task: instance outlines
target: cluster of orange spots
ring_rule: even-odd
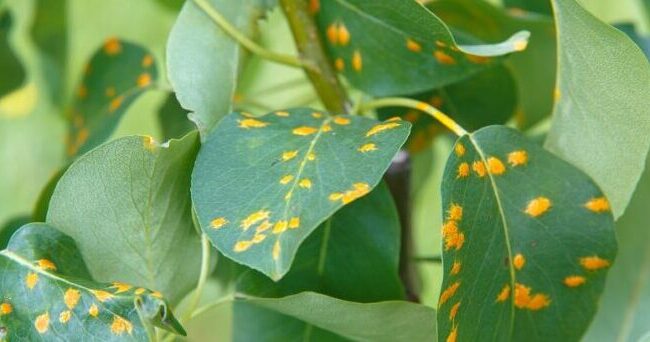
[[[125,319],[117,315],[115,315],[113,319],[113,321],[111,325],[111,332],[115,335],[121,335],[125,332],[127,332],[130,336],[132,333],[133,327],[132,323]]]
[[[312,187],[312,183],[310,179],[306,178],[304,178],[300,180],[298,184],[301,188],[309,189]]]
[[[50,316],[49,313],[44,313],[38,316],[37,316],[35,320],[34,325],[39,334],[43,334],[47,332],[49,329],[50,320]]]
[[[377,134],[386,130],[394,129],[395,128],[401,126],[401,124],[397,122],[384,122],[386,123],[381,123],[374,126],[366,133],[366,137],[369,137],[373,135]]]
[[[31,272],[26,276],[25,281],[25,283],[28,289],[32,289],[35,287],[39,280],[39,278],[38,274]]]
[[[319,11],[320,7],[320,0],[310,0],[309,5],[309,13],[311,14],[315,14]]]
[[[283,160],[286,161],[290,160],[296,157],[298,153],[297,149],[292,151],[287,151],[283,152],[282,157]]]
[[[364,153],[365,153],[377,150],[377,148],[376,144],[372,143],[366,143],[358,148],[358,151]]]
[[[124,99],[123,96],[118,96],[111,101],[109,105],[109,112],[113,112],[119,108],[121,106]]]
[[[489,173],[493,175],[502,175],[506,170],[505,166],[500,159],[499,159],[495,157],[489,157],[487,160],[487,164]]]
[[[595,255],[593,256],[584,257],[580,258],[580,263],[582,267],[589,271],[593,271],[608,267],[610,266],[610,262]]]
[[[106,40],[103,47],[104,51],[107,55],[115,55],[121,52],[122,48],[120,41],[116,38],[113,37]]]
[[[64,302],[66,306],[70,309],[74,309],[77,305],[81,296],[79,290],[71,288],[69,288],[64,294]]]
[[[80,87],[79,85],[78,91],[77,93],[79,98],[83,98],[82,99],[86,97],[88,93],[87,88],[85,85],[81,85]]]
[[[355,50],[353,54],[352,61],[352,66],[354,70],[358,72],[362,70],[363,65],[363,61],[361,53],[359,50]]]
[[[509,298],[511,289],[510,286],[511,285],[506,284],[502,289],[497,296],[496,301],[499,302],[503,302]]]
[[[140,88],[144,88],[150,85],[152,80],[151,76],[150,74],[145,72],[140,75],[139,76],[137,79],[137,86]]]
[[[463,212],[463,207],[455,203],[452,203],[448,211],[447,210],[449,220],[458,221],[462,220]]]
[[[481,178],[485,176],[487,173],[486,167],[484,162],[482,161],[474,161],[472,164],[472,169],[477,175],[477,176]]]
[[[593,212],[599,213],[608,212],[610,209],[610,205],[608,201],[605,197],[596,197],[598,198],[593,198],[588,201],[584,206],[589,210]]]
[[[270,215],[270,211],[266,210],[259,210],[251,214],[243,220],[242,221],[240,226],[245,230],[249,229],[251,226],[261,221],[268,219]]]
[[[276,114],[275,115],[279,117],[289,117],[290,115],[290,113],[285,111],[278,111],[274,113]]]
[[[460,250],[464,244],[465,240],[465,234],[458,229],[458,224],[462,218],[463,214],[463,210],[461,206],[452,202],[448,211],[447,221],[443,224],[442,231],[442,235],[444,239],[445,245],[445,250],[449,250],[453,248],[457,250]]]
[[[301,127],[294,128],[292,132],[295,135],[303,136],[307,136],[315,133],[318,132],[318,129],[313,127],[307,126],[299,126]]]
[[[111,288],[116,290],[115,293],[117,294],[129,291],[132,287],[131,285],[120,282],[113,282]]]
[[[214,229],[219,229],[223,227],[230,222],[224,217],[217,217],[211,221],[210,226]]]
[[[521,254],[517,254],[513,259],[513,265],[516,270],[521,270],[525,265],[526,261],[525,257]]]
[[[114,295],[108,292],[101,290],[91,290],[91,293],[101,302],[105,302],[114,298]]]
[[[473,63],[478,64],[486,64],[490,62],[490,58],[489,57],[481,56],[466,54],[466,56],[467,60]]]
[[[72,315],[72,313],[70,310],[66,310],[62,312],[61,312],[59,316],[59,322],[63,324],[65,324],[68,322]]]
[[[457,326],[453,326],[452,330],[451,331],[446,340],[446,342],[456,342],[457,338],[457,330],[458,332]]]
[[[56,271],[57,269],[56,265],[51,261],[47,259],[39,259],[36,263],[38,267],[42,269],[43,270],[47,270]]]
[[[345,117],[340,116],[336,116],[333,118],[333,122],[338,125],[346,125],[350,124],[350,119]]]
[[[346,191],[342,193],[340,192],[336,192],[329,195],[329,201],[338,201],[340,200],[343,204],[347,204],[369,193],[370,189],[369,184],[360,182],[353,184],[352,189]]]
[[[273,260],[278,260],[280,256],[281,252],[281,247],[280,242],[278,239],[274,244],[272,251],[272,256]]]
[[[249,118],[247,118],[242,120],[238,120],[240,129],[241,128],[247,129],[252,128],[262,128],[268,126],[268,123],[257,119]]]
[[[286,185],[287,184],[292,180],[293,180],[294,176],[289,174],[288,174],[284,176],[280,179],[280,184]]]
[[[461,162],[463,163],[459,164],[457,172],[457,179],[460,178],[464,178],[468,176],[469,176],[470,170],[469,164],[466,162]]]
[[[444,304],[453,296],[454,296],[458,289],[460,285],[459,281],[452,283],[447,289],[445,289],[442,293],[439,300],[439,307],[440,307]]]
[[[105,95],[110,98],[114,97],[116,95],[116,91],[114,87],[108,87],[105,91]]]
[[[528,155],[526,151],[524,150],[517,150],[519,151],[514,151],[509,153],[508,156],[508,163],[513,167],[519,166],[527,164],[528,160]]]
[[[454,148],[454,150],[455,154],[459,157],[461,157],[466,153],[466,149],[462,143],[457,143]]]
[[[516,283],[514,293],[514,303],[516,307],[522,309],[526,309],[535,311],[546,307],[550,305],[550,300],[546,294],[538,293],[531,296],[531,288],[521,284]]]
[[[450,273],[452,275],[457,275],[461,270],[462,265],[461,262],[457,261],[454,261],[452,265],[452,267]]]
[[[407,39],[406,41],[406,45],[407,49],[413,52],[419,52],[422,50],[422,46],[417,42],[411,39]]]
[[[7,315],[11,314],[13,311],[13,306],[9,303],[5,303],[7,302],[0,304],[0,316]]]
[[[332,45],[339,45],[344,46],[348,44],[350,40],[350,34],[346,26],[342,23],[333,23],[328,26],[326,33],[327,37],[329,41]]]
[[[92,317],[97,317],[99,314],[99,309],[96,304],[92,304],[89,309],[88,312],[88,314]]]
[[[433,55],[440,64],[447,65],[452,65],[456,64],[456,60],[451,56],[444,52],[440,50],[436,50]]]
[[[147,68],[153,65],[154,60],[152,56],[148,54],[146,54],[143,58],[141,63],[142,67]]]
[[[345,68],[345,61],[341,58],[339,57],[335,59],[334,64],[335,67],[337,71],[343,71]]]
[[[574,288],[582,285],[586,283],[586,278],[582,276],[574,275],[570,276],[568,276],[564,278],[563,283],[568,287]]]
[[[549,198],[540,196],[530,201],[525,209],[525,213],[532,217],[539,217],[545,213],[551,208],[552,204]]]

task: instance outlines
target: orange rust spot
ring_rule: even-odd
[[[108,292],[100,290],[91,290],[91,293],[101,302],[105,302],[114,298],[114,295]]]
[[[77,305],[81,296],[79,290],[71,288],[69,288],[64,294],[64,302],[66,306],[70,309],[74,309]]]
[[[34,325],[39,334],[43,334],[47,332],[49,329],[50,320],[50,316],[49,313],[44,313],[38,316],[37,316],[35,320]]]
[[[564,278],[563,283],[568,287],[574,288],[582,285],[586,283],[586,278],[582,276],[574,275],[570,276],[568,276]]]
[[[463,144],[459,143],[457,143],[454,148],[454,150],[455,154],[459,157],[462,157],[466,152],[466,150]]]
[[[486,167],[484,162],[482,161],[474,161],[472,164],[472,169],[477,175],[477,176],[481,178],[485,176],[487,173]]]
[[[375,144],[373,143],[368,143],[359,147],[358,150],[360,152],[365,153],[377,150],[377,148]]]
[[[47,259],[41,259],[36,262],[36,263],[38,267],[44,270],[47,270],[56,271],[57,269],[56,265],[51,261]]]
[[[115,293],[117,294],[129,291],[132,287],[131,285],[120,282],[113,282],[111,287],[109,288],[112,288],[116,290]]]
[[[295,150],[291,151],[287,151],[283,152],[282,157],[283,160],[286,161],[290,160],[296,157],[298,153],[298,150]]]
[[[478,64],[486,64],[490,62],[490,58],[489,57],[473,55],[467,54],[466,56],[467,60],[473,63]]]
[[[406,41],[406,45],[407,49],[413,52],[419,52],[422,50],[422,46],[418,43],[415,41],[411,39],[407,39]]]
[[[506,284],[497,296],[496,301],[499,302],[503,302],[509,298],[511,289],[510,286],[511,285]]]
[[[316,159],[316,155],[312,152],[309,152],[307,155],[307,160],[312,161]]]
[[[28,289],[32,289],[35,287],[39,280],[39,278],[38,274],[31,272],[26,276],[25,281],[25,283]]]
[[[343,71],[345,68],[345,63],[343,59],[341,58],[336,58],[334,64],[337,71]]]
[[[244,229],[242,230],[246,230],[248,229],[253,225],[264,220],[268,219],[270,215],[270,211],[266,210],[259,210],[259,211],[251,213],[248,217],[241,221],[241,225],[239,226]]]
[[[469,164],[466,162],[462,162],[464,163],[459,164],[457,172],[457,177],[455,178],[464,178],[468,176],[469,176],[470,170]]]
[[[332,130],[332,129],[331,125],[330,125],[326,123],[322,127],[322,132],[328,132]]]
[[[436,40],[435,42],[436,46],[441,47],[446,47],[447,45],[446,43],[439,40]]]
[[[0,316],[7,315],[11,314],[13,311],[13,306],[9,303],[5,303],[7,302],[0,304]]]
[[[313,127],[307,126],[299,126],[301,127],[294,128],[293,131],[292,131],[294,135],[305,136],[307,136],[315,133],[318,132],[318,129]]]
[[[366,137],[368,137],[379,133],[383,131],[393,129],[397,127],[401,126],[401,124],[397,122],[387,122],[385,123],[381,123],[374,126],[366,133]]]
[[[526,262],[526,261],[525,257],[521,254],[517,254],[513,259],[513,266],[514,266],[516,270],[521,270],[524,266]]]
[[[439,307],[441,307],[448,300],[453,296],[454,296],[458,289],[461,283],[457,281],[449,286],[448,288],[443,291],[440,297],[439,302]]]
[[[346,125],[350,124],[350,119],[345,117],[340,116],[336,116],[333,118],[333,122],[338,125]]]
[[[593,212],[598,213],[608,212],[610,209],[610,205],[608,201],[605,197],[596,197],[598,198],[593,198],[588,201],[584,206],[589,210]]]
[[[347,45],[349,43],[350,39],[350,34],[346,27],[343,23],[339,23],[337,32],[338,38],[338,43],[343,46]]]
[[[239,241],[234,245],[233,250],[236,252],[242,252],[247,250],[252,246],[253,242],[251,241],[243,240],[245,241]]]
[[[64,310],[66,311],[61,312],[59,316],[59,322],[63,324],[65,324],[68,322],[72,315],[72,312],[68,310]]]
[[[280,183],[284,185],[288,184],[292,179],[293,181],[294,176],[289,174],[284,176],[280,179]]]
[[[456,64],[456,60],[452,57],[446,53],[440,50],[436,50],[434,53],[434,56],[439,63],[445,65],[452,65]]]
[[[109,112],[111,113],[118,109],[121,105],[124,99],[123,96],[118,96],[111,101],[109,105]]]
[[[457,261],[454,261],[450,272],[451,275],[457,275],[460,271],[462,266],[461,262]]]
[[[282,233],[287,230],[288,226],[288,222],[285,220],[280,220],[276,222],[273,228],[273,232],[274,234],[278,234]]]
[[[115,335],[121,335],[125,332],[127,332],[130,336],[132,333],[133,327],[132,323],[125,319],[117,315],[115,315],[113,319],[113,321],[111,325],[111,332]]]
[[[218,217],[214,219],[213,219],[210,224],[211,228],[215,229],[219,229],[223,227],[230,222],[224,217]]]
[[[312,112],[311,116],[318,119],[323,117],[322,113],[318,112]]]
[[[449,234],[445,239],[445,250],[450,250],[448,249],[455,248],[456,250],[460,250],[464,244],[465,240],[465,238],[464,233],[460,232],[459,232],[455,234]]]
[[[148,54],[143,57],[141,65],[143,66],[141,67],[147,68],[153,65],[154,60],[152,56]]]
[[[514,151],[509,153],[508,156],[508,162],[510,165],[514,167],[527,164],[528,160],[528,155],[526,151],[524,150],[517,150],[519,151]]]
[[[272,252],[272,256],[274,260],[278,260],[280,256],[281,252],[281,247],[280,242],[278,239],[274,244]]]
[[[454,304],[450,310],[449,318],[452,322],[454,320],[456,315],[457,315],[459,307],[461,303],[460,301],[455,304]]]
[[[301,188],[305,188],[308,189],[312,187],[312,183],[310,179],[304,178],[305,179],[301,179],[298,184]]]
[[[361,51],[356,50],[353,54],[352,61],[352,66],[354,70],[358,72],[362,70],[363,64],[362,56],[360,52]]]
[[[448,220],[456,221],[460,221],[462,219],[463,213],[463,207],[455,203],[452,203],[448,211]]]
[[[288,227],[291,229],[294,229],[299,228],[300,224],[300,218],[298,217],[292,217],[289,221]]]
[[[593,271],[608,267],[610,266],[610,262],[595,255],[591,256],[580,258],[580,263],[585,270]]]
[[[500,159],[499,159],[495,157],[489,157],[487,160],[487,164],[489,173],[495,175],[502,175],[506,170],[505,166]]]
[[[370,192],[370,187],[367,183],[363,183],[359,182],[360,183],[354,183],[351,189],[343,193],[337,192],[330,194],[329,199],[331,201],[336,201],[340,200],[343,204],[347,204],[365,195]]]
[[[247,119],[238,120],[239,124],[239,126],[238,127],[246,129],[253,128],[262,128],[268,126],[269,124],[260,120],[251,118],[245,118]]]
[[[139,288],[134,291],[134,292],[136,295],[140,295],[146,292],[146,289],[142,288]]]
[[[312,14],[316,14],[320,9],[320,0],[310,0],[309,5],[309,13]]]
[[[285,111],[279,111],[275,112],[275,115],[279,117],[286,117],[290,116],[290,113]]]
[[[121,43],[117,38],[113,37],[108,39],[107,39],[103,46],[104,52],[108,55],[115,55],[121,52],[122,48]]]
[[[162,299],[163,297],[162,293],[161,293],[158,291],[153,291],[151,294],[151,296],[159,299]]]
[[[449,236],[453,234],[457,234],[458,232],[458,226],[456,221],[450,220],[443,224],[442,229],[442,236],[445,237]]]
[[[546,307],[550,305],[550,300],[546,294],[539,293],[537,294],[531,295],[531,288],[518,283],[516,283],[514,293],[514,302],[516,307],[520,309],[526,309],[536,311]]]
[[[328,39],[329,42],[333,45],[337,45],[338,43],[338,34],[337,23],[333,23],[328,26],[328,27],[326,31],[326,35]]]
[[[92,304],[89,309],[88,312],[88,314],[92,317],[96,318],[98,316],[99,312],[99,310],[96,304]]]
[[[265,231],[271,228],[274,225],[269,221],[267,220],[263,222],[256,228],[256,233],[260,233]]]
[[[137,82],[137,84],[139,88],[144,88],[150,85],[152,80],[151,75],[148,73],[143,73],[138,77]]]
[[[266,235],[264,234],[256,234],[251,241],[255,244],[261,243],[266,237]]]
[[[456,342],[457,338],[458,327],[454,325],[451,331],[446,340],[446,342]]]
[[[545,213],[551,208],[552,204],[548,198],[544,197],[537,197],[529,202],[525,210],[526,213],[532,217],[539,217]]]

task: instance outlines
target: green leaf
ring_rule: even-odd
[[[392,301],[364,304],[345,301],[312,292],[305,292],[298,294],[276,299],[241,296],[237,299],[237,303],[242,305],[240,310],[262,308],[273,314],[278,313],[285,315],[277,320],[250,332],[260,340],[270,341],[282,336],[281,340],[298,340],[315,341],[330,340],[339,341],[343,340],[370,341],[425,341],[434,339],[436,335],[436,328],[434,323],[436,315],[435,310],[422,305],[400,301]],[[305,323],[320,329],[304,329]],[[295,320],[287,321],[288,317]]]
[[[153,325],[185,336],[184,330],[173,316],[168,306],[158,293],[121,283],[103,284],[92,281],[73,240],[47,224],[33,223],[21,228],[12,238],[7,248],[0,252],[0,267],[3,271],[3,281],[0,285],[0,339],[9,341],[20,340],[69,340],[88,339],[141,341],[153,338]]]
[[[191,121],[188,120],[187,115],[188,114],[181,106],[173,93],[169,93],[165,101],[160,108],[158,114],[158,120],[161,126],[164,139],[166,140],[174,138],[176,139],[180,138],[190,132],[194,127]]]
[[[556,104],[552,126],[545,144],[548,149],[580,168],[596,181],[610,200],[615,218],[622,215],[633,193],[642,172],[650,144],[650,117],[647,112],[650,101],[650,64],[638,47],[623,33],[598,20],[573,0],[554,2],[559,41],[558,92],[560,101]]]
[[[36,203],[32,212],[32,222],[44,222],[46,219],[47,213],[49,206],[50,201],[58,182],[63,175],[67,169],[69,165],[66,166],[55,172],[41,191],[36,201]]]
[[[604,291],[600,309],[585,337],[584,341],[645,341],[650,334],[650,278],[650,214],[648,210],[648,203],[650,199],[650,158],[646,164],[646,169],[627,211],[616,224],[617,239],[620,247],[620,251],[616,261],[611,270]]]
[[[596,311],[599,297],[603,290],[607,268],[615,259],[616,247],[613,219],[606,198],[590,178],[574,167],[553,155],[514,130],[499,126],[492,126],[462,137],[457,142],[447,164],[442,185],[442,201],[446,216],[442,229],[444,278],[439,303],[438,328],[441,333],[439,341],[455,335],[459,340],[576,341],[582,336]]]
[[[552,10],[551,5],[549,0],[504,0],[503,2],[505,6],[513,9],[529,11],[547,15],[552,15]]]
[[[174,303],[195,285],[200,266],[200,243],[192,223],[191,206],[189,194],[190,174],[198,147],[197,134],[193,133],[180,140],[172,140],[164,145],[157,145],[150,137],[132,136],[119,139],[106,144],[81,157],[71,165],[60,180],[51,199],[46,221],[76,240],[94,278],[100,281],[116,280],[137,284],[160,291]]]
[[[317,15],[317,21],[336,68],[343,73],[354,86],[373,95],[380,96],[403,94],[412,94],[440,87],[460,81],[497,62],[490,58],[525,49],[529,32],[520,32],[501,43],[489,45],[457,45],[446,25],[437,17],[415,1],[389,0],[376,1],[352,0],[320,1],[320,9]]]
[[[49,88],[49,94],[51,101],[55,104],[60,106],[66,102],[65,79],[67,70],[68,58],[67,12],[68,4],[68,0],[59,0],[55,1],[47,0],[35,0],[34,7],[35,11],[31,33],[34,43],[40,50],[43,76],[43,79]]]
[[[132,103],[142,94],[156,83],[158,79],[158,73],[153,56],[145,49],[137,45],[114,38],[109,38],[101,48],[97,50],[90,61],[86,66],[84,78],[76,91],[76,97],[70,113],[69,121],[69,135],[67,143],[67,154],[71,156],[80,155],[90,150],[98,145],[111,135],[128,107]]]
[[[8,244],[11,237],[19,228],[28,223],[32,221],[30,215],[20,215],[22,216],[17,216],[7,221],[0,229],[0,248],[2,249],[6,248],[7,244]]]
[[[242,52],[240,45],[225,33],[192,1],[186,1],[170,34],[167,46],[167,65],[171,84],[182,107],[192,112],[189,117],[197,126],[202,137],[205,137],[221,118],[230,112],[241,66]],[[236,28],[250,36],[254,33],[256,22],[272,4],[264,0],[209,0],[210,5],[221,13]]]
[[[207,138],[201,148],[192,174],[192,198],[201,227],[216,247],[225,255],[238,262],[258,270],[275,280],[280,279],[289,269],[299,246],[318,225],[344,205],[368,193],[380,180],[391,160],[409,135],[410,123],[403,121],[379,122],[371,119],[353,116],[332,116],[310,109],[303,108],[271,113],[259,118],[254,118],[245,113],[234,113],[224,118]]]
[[[519,105],[516,121],[519,128],[526,129],[531,127],[550,115],[553,109],[554,102],[553,97],[555,85],[556,49],[555,27],[552,19],[544,16],[530,15],[514,15],[481,0],[444,0],[433,2],[427,6],[453,29],[468,33],[486,41],[498,41],[520,30],[527,30],[532,33],[526,50],[510,56],[503,62],[512,72],[517,84]]]
[[[25,78],[25,71],[10,45],[9,37],[13,21],[12,15],[9,10],[4,10],[0,7],[0,74],[2,75],[0,79],[0,97],[19,87],[23,82]]]
[[[481,72],[466,80],[432,91],[419,94],[411,97],[431,104],[447,114],[465,129],[471,131],[493,124],[504,124],[514,113],[517,102],[516,85],[509,70],[500,65],[498,65]],[[413,130],[406,145],[411,152],[419,152],[426,148],[437,135],[448,130],[430,116],[415,110],[406,111],[402,108],[395,107],[378,110],[379,119],[386,119],[398,115],[413,124]]]

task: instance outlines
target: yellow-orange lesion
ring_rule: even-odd
[[[589,256],[580,258],[580,265],[585,269],[589,271],[595,271],[601,269],[606,268],[610,266],[610,262],[607,260],[600,257],[596,255],[592,255],[594,256]]]
[[[525,209],[525,213],[532,217],[538,217],[546,213],[552,206],[551,200],[546,197],[541,196],[530,200]]]
[[[370,187],[368,183],[358,182],[353,184],[352,188],[343,192],[335,192],[329,195],[329,201],[340,201],[344,204],[347,204],[365,195],[370,192]]]
[[[539,293],[533,294],[531,288],[516,282],[514,293],[514,301],[515,307],[521,309],[525,309],[535,311],[540,310],[544,308],[549,306],[551,302],[548,295],[543,293]]]
[[[584,206],[589,210],[596,213],[600,213],[609,212],[610,210],[610,204],[608,200],[604,197],[595,197],[586,202]]]

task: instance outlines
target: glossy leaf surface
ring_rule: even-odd
[[[258,270],[275,280],[280,279],[289,269],[299,246],[316,227],[342,206],[364,196],[378,183],[393,157],[406,139],[410,129],[410,123],[401,120],[380,122],[368,118],[348,116],[329,116],[324,113],[305,108],[276,112],[257,118],[235,112],[224,118],[201,147],[192,176],[192,199],[202,228],[216,247],[229,258]]]
[[[76,91],[76,96],[70,112],[69,135],[67,143],[67,154],[71,156],[83,154],[101,143],[110,136],[128,107],[132,103],[142,94],[157,82],[158,74],[153,57],[147,50],[137,45],[114,38],[110,38],[104,44],[93,56],[86,66],[84,78]]]
[[[152,325],[184,335],[184,331],[159,293],[117,282],[106,284],[93,282],[73,240],[50,226],[43,224],[33,223],[22,227],[12,238],[7,248],[0,252],[0,267],[3,271],[0,286],[0,339],[9,341],[20,340],[61,340],[98,339],[106,341],[143,341],[153,337]]]
[[[559,1],[553,0],[559,40],[558,94],[559,98],[555,108],[552,126],[545,144],[547,148],[578,167],[588,174],[598,183],[610,200],[615,217],[619,217],[624,211],[633,193],[642,172],[650,144],[650,116],[647,111],[650,100],[650,64],[639,48],[623,33],[600,21],[573,0]]]
[[[200,266],[200,246],[198,237],[192,223],[189,191],[191,170],[198,147],[197,133],[192,133],[180,140],[172,140],[166,145],[158,145],[150,137],[130,136],[107,143],[80,158],[71,165],[60,180],[50,201],[47,221],[75,239],[94,279],[101,281],[118,280],[143,286],[160,291],[174,303],[196,284]]]
[[[461,137],[457,142],[447,164],[442,185],[442,202],[446,215],[442,230],[444,277],[439,303],[438,327],[440,332],[439,341],[455,335],[459,340],[508,340],[547,341],[551,340],[574,341],[581,337],[596,311],[608,268],[614,260],[616,252],[613,218],[607,201],[602,192],[588,176],[525,138],[515,130],[499,126],[491,126]]]
[[[355,86],[373,95],[380,96],[415,93],[436,88],[459,81],[495,63],[494,57],[525,49],[527,44],[528,32],[520,32],[501,43],[489,45],[458,45],[445,24],[437,17],[421,5],[414,1],[391,0],[379,1],[349,0],[321,1],[317,16],[319,26],[336,68]]]

